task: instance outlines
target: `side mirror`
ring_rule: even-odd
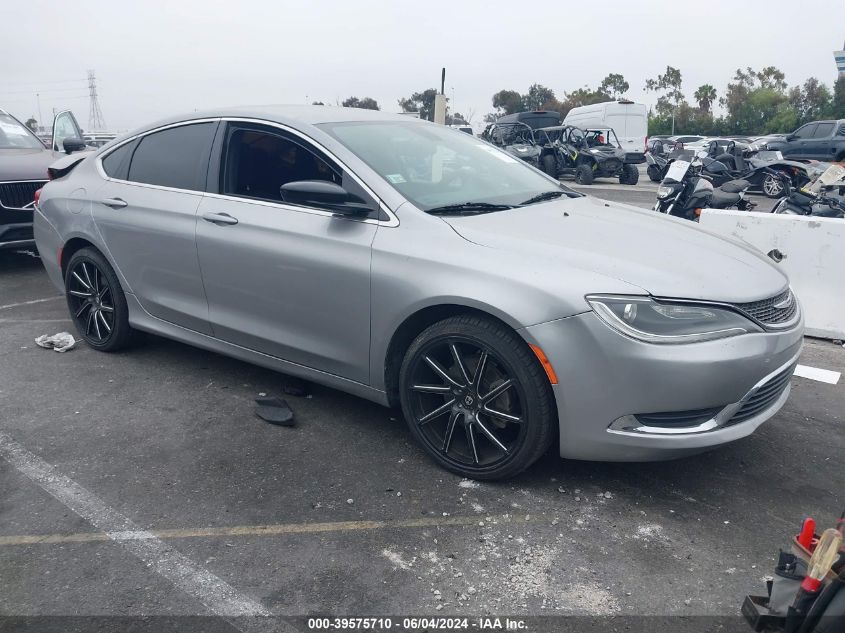
[[[784,137],[785,139],[785,141],[792,141],[796,139],[797,137],[797,136],[793,134],[789,134]]]
[[[306,180],[286,183],[280,187],[280,194],[283,201],[293,204],[326,208],[339,213],[351,215],[364,215],[370,212],[370,208],[365,201],[333,182],[316,180]]]
[[[78,138],[69,137],[69,138],[64,139],[62,144],[64,149],[65,153],[70,154],[75,151],[80,151],[86,149],[86,143],[84,139]]]

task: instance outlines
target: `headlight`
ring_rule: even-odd
[[[663,302],[640,296],[589,295],[586,299],[597,315],[608,325],[619,332],[640,341],[658,344],[674,344],[700,342],[724,338],[752,332],[763,332],[758,326],[738,313],[720,307],[704,304]]]
[[[590,153],[596,154],[600,153],[600,150],[596,149],[589,149]]]
[[[659,186],[657,192],[657,198],[663,198],[667,197],[672,194],[674,190],[672,187],[664,186]]]

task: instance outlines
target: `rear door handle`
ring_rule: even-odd
[[[119,198],[110,198],[99,201],[102,205],[108,206],[115,209],[128,207],[128,203],[124,200]]]
[[[202,217],[206,221],[219,225],[234,225],[238,223],[238,219],[225,213],[204,213]]]

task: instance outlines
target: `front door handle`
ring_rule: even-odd
[[[99,201],[102,205],[108,206],[115,209],[128,207],[128,203],[124,200],[119,198],[110,198]]]
[[[206,221],[219,225],[234,225],[238,223],[238,219],[225,213],[204,213],[202,217]]]

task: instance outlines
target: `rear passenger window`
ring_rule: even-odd
[[[814,138],[825,138],[831,135],[833,131],[834,123],[819,123],[817,128],[814,134]]]
[[[109,177],[124,180],[127,178],[129,163],[134,147],[138,144],[135,142],[130,142],[125,144],[108,154],[102,161],[103,169]]]
[[[198,191],[204,191],[210,151],[217,123],[212,122],[185,125],[156,132],[142,137],[132,157],[127,180],[134,182]]]

